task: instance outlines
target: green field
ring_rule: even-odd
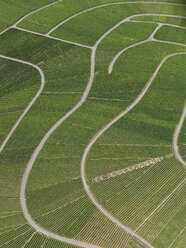
[[[180,26],[181,27],[186,27],[186,20],[182,18],[171,17],[157,16],[142,16],[140,17],[136,17],[131,19],[135,21],[148,22],[155,22],[171,24]]]
[[[53,2],[53,0],[39,0],[41,1],[33,0],[28,1],[26,0],[1,0],[0,3],[0,14],[1,12],[0,19],[0,32],[4,30],[6,28],[13,24],[19,19],[23,16],[30,12],[43,6],[44,5],[49,4]]]
[[[120,21],[129,16],[132,16],[138,14],[143,14],[151,12],[155,13],[164,14],[169,14],[171,13],[175,15],[181,15],[182,11],[183,11],[183,7],[177,7],[173,9],[170,5],[163,8],[156,4],[132,4],[126,5],[122,4],[120,5],[112,5],[96,9],[76,17],[70,21],[64,24],[51,34],[53,36],[68,40],[72,40],[83,44],[92,45],[98,40],[100,36]],[[92,20],[93,19],[96,21],[92,22]],[[186,6],[185,9],[186,12]]]
[[[167,27],[165,26],[163,27],[159,30],[155,36],[155,38],[163,40],[175,42],[179,43],[186,44],[186,29],[177,28],[173,27]]]
[[[90,8],[109,3],[120,2],[126,2],[128,1],[108,0],[91,0],[85,1],[81,0],[77,2],[76,0],[64,0],[61,2],[59,2],[52,6],[42,10],[39,12],[32,15],[21,22],[20,27],[27,28],[30,30],[37,31],[43,33],[45,33],[49,31],[52,27],[68,18],[69,17],[77,13],[86,9]],[[114,13],[113,9],[111,14],[110,21],[112,21],[113,16],[114,16],[118,18],[118,13]],[[131,11],[129,7],[128,12],[124,11],[120,12],[120,16],[121,14],[123,19],[124,17],[124,13],[128,13],[130,13],[129,11]],[[184,3],[184,0],[172,0],[172,2],[183,3]],[[107,11],[106,20],[104,22],[104,27],[107,22],[108,22],[109,18],[108,13]],[[93,24],[93,23],[89,17],[87,21],[87,18],[85,23],[89,22],[89,25]],[[100,22],[103,19],[102,16],[99,19]],[[124,5],[123,9],[128,8],[128,7]],[[144,5],[141,9],[145,8],[146,10],[146,6]],[[182,8],[180,8],[179,13],[182,12]],[[82,17],[82,22],[84,19],[84,14]],[[71,26],[74,30],[75,26],[72,25]],[[132,0],[131,2],[137,2],[133,0]],[[159,6],[156,8],[160,10]],[[79,32],[78,35],[82,35]],[[91,18],[95,17],[93,15]],[[154,9],[155,5],[153,5]],[[148,3],[148,0],[144,0],[147,1]],[[157,2],[159,1],[154,1]],[[69,29],[68,32],[70,31]]]
[[[0,97],[1,101],[0,111],[1,115],[0,130],[0,145],[10,131],[15,122],[28,104],[34,96],[38,90],[40,86],[40,76],[38,72],[31,68],[27,65],[22,64],[13,62],[5,59],[0,59],[1,73],[0,85],[1,89]],[[11,67],[11,72],[10,70]]]
[[[186,16],[186,7],[183,0],[169,0],[168,3],[179,3],[183,5],[155,3],[137,3],[115,4],[118,0],[63,0],[30,15],[19,23],[17,27],[10,28],[0,35],[0,55],[8,57],[0,59],[0,147],[20,116],[39,90],[41,83],[41,75],[32,66],[8,59],[9,57],[37,65],[45,75],[45,85],[40,95],[13,133],[0,154],[0,183],[1,187],[0,200],[0,248],[66,248],[81,247],[78,242],[82,242],[85,247],[123,248],[183,248],[185,232],[185,167],[174,150],[173,139],[185,105],[186,79],[186,41],[185,19],[162,16],[145,16],[134,18],[138,22],[126,21],[111,31],[114,26],[125,18],[138,14],[154,13],[158,14]],[[11,25],[27,14],[54,1],[1,0],[0,5],[0,32]],[[109,123],[138,99],[162,60],[172,54],[162,65],[147,91],[137,105],[103,132],[90,149],[85,162],[85,180],[92,196],[105,211],[100,211],[85,190],[81,170],[83,153],[93,138]],[[42,148],[38,153],[26,181],[25,198],[29,219],[25,212],[21,188],[24,183],[23,175],[44,137],[50,133]],[[178,135],[178,145],[181,158],[186,162],[186,119]],[[78,12],[107,3],[112,4],[86,12],[69,20],[50,34],[58,39],[44,35],[58,24]],[[80,101],[87,90],[92,72],[94,67],[92,84],[84,102]],[[158,41],[146,41],[161,22],[162,26],[153,37]],[[116,55],[123,50],[114,65],[112,72],[108,73],[109,66]],[[93,46],[103,34],[107,34],[94,50],[85,46]],[[72,109],[72,113],[56,128],[56,123]],[[134,236],[121,226],[127,227],[141,237],[141,239]],[[121,224],[116,223],[108,215],[116,219]],[[67,41],[80,43],[81,47]],[[67,42],[59,41],[64,38]],[[147,246],[143,241],[149,242]]]

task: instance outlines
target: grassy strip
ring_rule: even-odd
[[[28,1],[26,0],[12,0],[8,1],[4,0],[1,0],[0,3],[0,14],[1,12],[0,19],[0,32],[12,24],[13,24],[19,19],[23,16],[32,11],[36,9],[52,2],[54,1],[52,0],[39,0],[41,1],[33,0]]]
[[[96,75],[92,92],[108,99],[108,92],[114,92],[121,91],[122,99],[127,101],[121,104],[117,102],[110,103],[103,99],[99,102],[94,99],[90,99],[51,136],[38,158],[30,175],[27,194],[29,211],[33,216],[36,212],[36,205],[41,214],[46,213],[43,207],[46,203],[47,207],[53,203],[52,207],[47,209],[47,211],[56,210],[40,219],[40,223],[50,230],[60,233],[66,231],[66,235],[73,235],[74,229],[80,233],[78,222],[80,217],[85,233],[84,239],[94,237],[93,243],[106,245],[110,240],[106,238],[105,232],[101,238],[103,227],[106,231],[110,225],[110,233],[114,233],[115,225],[107,220],[103,221],[102,217],[98,217],[91,228],[90,234],[86,236],[86,229],[83,225],[89,221],[93,215],[90,210],[90,216],[87,211],[92,209],[91,203],[83,198],[61,209],[56,211],[60,204],[55,201],[64,192],[64,197],[68,197],[69,193],[68,188],[72,190],[74,179],[80,176],[80,161],[84,149],[92,137],[105,123],[109,121],[131,102],[139,93],[163,57],[170,53],[177,51],[183,51],[184,48],[168,45],[149,43],[148,45],[140,46],[137,50],[133,49],[119,59],[109,82],[105,72],[105,66],[100,69],[96,68]],[[7,55],[24,59],[41,65],[46,74],[47,81],[46,92],[54,92],[49,96],[43,95],[16,132],[7,148],[1,156],[2,170],[5,179],[4,184],[9,183],[5,196],[18,196],[21,177],[32,152],[48,129],[67,111],[71,108],[80,97],[70,96],[72,91],[82,92],[89,76],[89,51],[69,45],[17,31],[11,30],[2,36],[0,40],[2,48]],[[132,141],[138,141],[143,136],[142,142],[157,144],[160,140],[162,144],[168,144],[170,140],[169,136],[180,113],[179,108],[182,101],[182,94],[178,91],[179,98],[171,99],[170,107],[164,104],[165,108],[178,106],[178,114],[173,119],[172,123],[168,120],[164,120],[164,109],[161,113],[163,121],[156,123],[157,127],[149,136],[141,132],[143,128],[138,127]],[[142,116],[141,122],[151,130],[152,124],[152,118],[158,114],[154,111],[150,119],[147,113],[153,112],[147,109],[146,116]],[[135,124],[139,113],[137,112],[130,116],[129,124],[133,123],[131,130],[135,129]],[[107,66],[110,61],[110,57],[102,57],[99,52],[96,59],[101,63],[101,59]],[[119,231],[123,238],[121,242],[126,242],[126,233],[121,230]],[[78,184],[73,187],[83,189],[80,180],[76,179]],[[111,245],[117,243],[119,238],[113,236]],[[56,94],[55,92],[70,92],[67,96]],[[111,140],[115,140],[115,132],[112,133]],[[120,122],[119,129],[124,129]],[[161,136],[157,131],[161,128]],[[180,82],[178,89],[183,87]],[[159,108],[164,102],[159,102]],[[49,191],[51,196],[47,199]],[[118,52],[118,47],[113,53]],[[64,218],[66,222],[60,222]],[[144,58],[144,51],[147,52]],[[77,78],[76,75],[83,75]],[[157,88],[157,95],[160,93]],[[154,56],[152,59],[148,55]],[[151,100],[151,95],[147,102]],[[135,82],[137,77],[139,81]]]
[[[53,36],[77,42],[88,45],[94,45],[97,40],[109,29],[122,20],[127,17],[137,14],[149,13],[168,14],[173,14],[178,15],[183,12],[184,7],[186,10],[186,7],[174,6],[174,8],[170,5],[163,5],[161,6],[157,4],[125,4],[119,5],[113,5],[95,9],[89,12],[84,13],[74,18],[60,27],[52,33]]]
[[[166,17],[162,16],[145,16],[141,17],[137,17],[130,19],[133,20],[142,21],[149,22],[147,21],[152,22],[156,22],[165,23],[181,26],[186,27],[186,20],[183,18]],[[184,13],[181,13],[180,13],[180,15],[182,14],[184,17]]]
[[[35,71],[36,70],[28,66],[14,62],[9,61],[4,59],[0,59],[1,74],[0,77],[0,86],[1,90],[0,97],[0,114],[1,118],[0,127],[0,145],[8,134],[14,124],[29,103],[33,98],[40,87],[41,81],[39,73]]]
[[[167,41],[175,42],[183,44],[186,44],[186,30],[184,29],[176,28],[174,27],[165,26],[161,27],[155,35],[154,38]]]
[[[185,216],[185,205],[184,205],[175,213],[177,214],[173,215],[169,222],[167,224],[155,239],[154,238],[153,245],[156,247],[168,247],[176,238],[179,234],[181,230],[185,227],[185,222],[183,217]],[[171,233],[171,238],[170,236]],[[179,245],[178,247],[180,247]]]
[[[61,2],[57,3],[54,5],[40,11],[28,17],[22,21],[19,25],[20,27],[39,32],[43,33],[47,33],[51,29],[59,23],[71,16],[82,11],[92,7],[98,6],[107,3],[111,3],[118,2],[118,0],[110,1],[112,0],[93,0],[95,1],[89,0],[82,1],[68,0],[64,0]],[[110,16],[108,20],[106,17],[106,21],[102,23],[106,26],[109,19],[113,21],[115,17],[117,20],[119,16],[122,20],[124,17],[125,13],[132,13],[130,8],[135,6],[135,9],[141,8],[140,5],[142,6],[141,10],[148,10],[149,6],[152,6],[154,12],[157,8],[160,12],[162,8],[166,9],[170,9],[171,12],[176,10],[174,9],[178,7],[180,14],[183,10],[179,6],[172,8],[171,6],[161,5],[163,7],[155,7],[159,4],[147,4],[149,5],[141,4],[135,4],[131,5],[126,4],[124,8],[121,6],[115,8],[113,4],[108,10],[112,9],[106,14]],[[96,11],[96,18],[94,18],[94,22],[91,21],[95,15],[89,14],[93,17],[86,18],[86,24],[88,20],[88,25],[91,25],[91,22],[97,25],[99,21],[103,21],[102,18],[107,16],[103,15],[99,15],[99,11]],[[69,27],[73,28],[73,25],[71,25],[66,28],[59,31],[55,31],[55,35],[69,35],[68,29]],[[76,22],[72,21],[74,25],[78,21],[83,24],[84,17],[80,19],[76,19]],[[82,35],[81,31],[76,29],[79,35],[83,36]],[[179,2],[183,3],[183,0],[176,0]],[[127,7],[127,11],[123,10]],[[120,8],[123,11],[119,11]],[[172,0],[171,2],[176,2]],[[75,33],[75,28],[73,30]],[[101,24],[99,28],[100,30]],[[63,34],[61,31],[63,30]],[[121,1],[124,2],[126,1]],[[72,29],[71,32],[72,33]]]

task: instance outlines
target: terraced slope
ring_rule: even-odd
[[[0,138],[0,170],[2,187],[0,209],[1,220],[0,237],[0,247],[40,247],[44,248],[57,247],[176,247],[180,248],[184,247],[183,237],[185,232],[183,218],[185,211],[184,205],[185,187],[185,133],[186,51],[185,37],[186,5],[181,1],[158,2],[140,1],[87,1],[62,0],[51,5],[49,0],[45,5],[29,2],[28,7],[24,1],[15,4],[17,10],[22,3],[27,7],[17,12],[5,23],[14,25],[3,31],[0,36],[1,57],[0,64],[1,78],[0,85],[3,90],[0,96],[2,117]],[[6,0],[3,8],[8,10]],[[25,12],[26,16],[18,20]]]

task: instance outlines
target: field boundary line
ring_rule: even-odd
[[[159,157],[148,159],[145,161],[140,162],[136,164],[128,166],[129,167],[121,168],[121,169],[106,173],[99,176],[97,176],[92,179],[92,183],[96,183],[98,182],[107,180],[111,178],[125,174],[134,170],[137,170],[142,168],[151,166],[156,164],[160,162],[166,158],[168,156],[163,156],[165,157]]]
[[[64,20],[60,23],[55,26],[46,33],[48,35],[49,35],[62,25],[69,21],[70,20],[82,14],[90,11],[96,9],[108,6],[116,5],[131,4],[160,4],[169,5],[182,6],[186,6],[186,4],[177,3],[161,2],[157,2],[147,1],[149,2],[142,1],[138,1],[140,2],[134,1],[136,2],[117,2],[104,4],[92,7],[85,10],[79,12],[71,16],[65,20]]]
[[[21,203],[24,215],[31,226],[35,228],[38,232],[40,232],[49,237],[51,237],[58,240],[76,245],[83,247],[92,248],[97,246],[92,245],[71,239],[66,238],[56,235],[53,233],[47,231],[38,226],[30,217],[26,207],[25,191],[27,179],[32,167],[35,160],[43,146],[46,141],[49,137],[61,123],[80,107],[85,100],[89,92],[93,81],[95,64],[95,55],[97,47],[104,37],[108,34],[115,28],[121,24],[119,24],[112,28],[108,31],[97,41],[95,45],[92,49],[91,62],[91,73],[89,82],[85,91],[81,99],[77,105],[73,108],[54,125],[52,127],[47,133],[41,141],[40,145],[41,145],[40,149],[38,145],[31,158],[28,163],[27,167],[22,180],[20,197],[21,199]],[[35,12],[41,10],[41,8],[46,8],[48,5],[38,9],[23,17],[17,22],[13,25],[14,27],[25,18]],[[166,4],[182,6],[186,6],[185,4],[181,4],[162,2],[152,2],[150,3],[157,4]],[[7,29],[0,33],[0,35],[10,29],[11,27],[7,28]],[[146,4],[151,2],[135,2],[138,3],[144,3]],[[126,4],[127,2],[122,2],[122,4]],[[55,2],[51,4],[54,4],[58,2]],[[34,155],[36,156],[34,159]],[[129,3],[131,4],[131,2],[128,2]],[[39,148],[38,150],[36,149]]]
[[[174,214],[170,217],[172,218],[169,218],[168,222],[165,224],[163,228],[166,228],[171,221],[176,215],[184,205],[184,203],[183,203],[179,205],[175,213],[172,213]],[[161,230],[152,238],[152,242],[154,242],[155,239],[160,235],[163,230]]]
[[[90,49],[94,49],[92,48],[94,47],[83,44],[67,40],[55,37],[48,34],[44,34],[26,29],[15,26],[11,27],[13,28],[24,32],[26,32],[37,35],[42,36],[48,38],[66,43],[67,43],[78,46]],[[159,23],[155,22],[153,23],[157,23],[158,27],[154,31],[148,39],[141,41],[137,43],[133,44],[127,48],[130,48],[136,45],[139,45],[149,41],[155,41],[160,42],[173,44],[182,46],[186,46],[185,44],[160,40],[155,39],[154,36],[157,31],[163,26],[172,26],[171,24],[163,23]],[[124,19],[125,21],[123,22],[125,22],[127,18],[127,21],[134,22],[129,19],[141,16],[163,16],[168,17],[166,16],[173,17],[182,18],[186,18],[186,17],[182,16],[169,15],[165,14],[136,14],[138,15],[133,15],[128,17]],[[124,51],[126,48],[122,50]],[[144,21],[139,21],[142,22]],[[147,23],[149,22],[144,22]],[[179,26],[178,27],[179,29]]]
[[[90,46],[85,45],[71,41],[66,40],[55,37],[49,36],[38,32],[27,30],[29,29],[25,29],[18,27],[12,27],[15,29],[25,32],[40,36],[51,39],[59,41],[66,43],[67,43],[78,46],[91,49],[93,48]]]
[[[30,227],[29,226],[28,230],[24,231],[26,232],[21,233],[15,237],[12,238],[1,245],[0,246],[1,247],[8,244],[14,240],[15,240],[19,237],[24,235],[33,229]]]
[[[174,152],[179,161],[186,167],[186,163],[181,156],[179,152],[179,147],[177,143],[178,143],[178,138],[181,131],[182,126],[184,122],[186,115],[186,100],[185,103],[182,115],[181,116],[180,120],[175,130],[175,132],[173,138],[173,144]]]
[[[11,25],[5,29],[1,32],[0,31],[0,35],[1,35],[7,31],[12,27],[16,26],[17,25],[23,20],[27,17],[41,10],[51,6],[59,2],[57,1],[54,2],[49,4],[41,7],[32,11],[28,13],[22,17],[15,23],[12,25]]]
[[[44,234],[49,237],[62,241],[84,247],[97,247],[93,245],[91,246],[88,244],[63,237],[57,235],[51,232],[49,232],[45,230],[36,224],[36,223],[31,217],[28,212],[26,204],[26,198],[25,193],[26,189],[26,185],[29,174],[38,155],[41,150],[48,139],[55,130],[72,114],[85,102],[87,98],[93,83],[95,70],[95,60],[96,50],[99,44],[106,36],[123,23],[123,22],[128,21],[128,17],[111,28],[104,34],[103,34],[95,44],[92,49],[91,60],[91,69],[89,81],[85,90],[82,97],[78,103],[68,112],[57,122],[51,127],[51,128],[45,135],[31,156],[22,179],[20,195],[22,209],[25,217],[32,227],[33,227],[39,232]],[[150,247],[152,248],[152,247],[149,243],[149,247]],[[145,239],[144,242],[146,242]]]
[[[28,237],[28,241],[27,239],[24,244],[21,248],[25,248],[25,247],[32,239],[37,232],[36,231],[34,232],[33,233],[30,237],[29,239]]]
[[[170,24],[166,24],[157,22],[153,22],[157,24],[157,27],[155,29],[147,39],[137,42],[126,47],[117,53],[112,60],[108,68],[108,73],[110,74],[113,70],[114,65],[119,57],[126,51],[129,49],[145,43],[153,41],[156,42],[166,43],[176,45],[185,46],[186,48],[186,44],[184,44],[173,42],[166,41],[160,40],[155,39],[154,36],[162,26],[167,25],[165,26],[170,26]],[[182,16],[169,15],[165,14],[138,14],[136,15],[135,15],[128,17],[128,21],[132,22],[134,21],[131,21],[131,18],[147,16],[158,16],[173,17],[182,18],[186,19],[186,17]],[[143,21],[139,21],[142,22],[143,24]],[[147,23],[149,22],[144,22]]]
[[[11,228],[9,227],[7,228],[10,228],[6,231],[1,233],[0,235],[5,235],[3,234],[8,233],[12,231],[15,231],[20,228],[24,226],[25,225],[27,224],[21,224],[16,226],[15,226]]]
[[[186,44],[184,44],[175,42],[160,40],[156,40],[158,39],[153,38],[153,41],[161,43],[165,43],[175,45],[182,46],[186,47]]]
[[[181,231],[173,241],[168,247],[169,248],[175,243],[178,238],[184,231],[186,227],[184,227]]]
[[[72,114],[84,103],[87,98],[88,95],[93,83],[95,67],[95,58],[96,46],[93,50],[92,48],[91,61],[91,68],[90,77],[88,83],[84,92],[79,102],[69,111],[51,127],[47,133],[46,133],[41,141],[37,147],[34,151],[28,163],[22,179],[20,193],[21,205],[23,212],[24,215],[28,222],[36,231],[45,235],[48,237],[53,238],[60,241],[72,244],[78,246],[88,248],[95,248],[99,246],[89,244],[79,241],[57,235],[44,229],[38,225],[32,219],[28,212],[26,204],[26,198],[25,193],[27,180],[30,172],[35,161],[39,153],[43,147],[45,143],[54,131]]]
[[[77,245],[84,247],[92,247],[88,244],[84,243],[70,239],[59,236],[51,232],[49,232],[45,230],[36,224],[36,222],[32,220],[32,219],[28,212],[26,205],[26,198],[25,193],[27,180],[30,172],[35,161],[39,153],[50,136],[64,121],[82,105],[85,101],[88,95],[93,83],[95,67],[95,58],[96,50],[99,44],[106,36],[123,23],[129,20],[126,18],[111,28],[104,34],[103,34],[95,44],[92,49],[91,62],[91,69],[90,78],[88,84],[80,101],[68,112],[55,124],[52,127],[45,135],[38,146],[37,147],[31,157],[28,163],[24,174],[22,180],[20,196],[22,209],[25,217],[32,227],[34,227],[37,231],[42,233],[49,237],[51,237],[58,240]],[[136,234],[132,232],[135,236],[139,237],[141,241],[147,245],[147,246],[151,248],[153,247],[140,237]],[[111,220],[115,220],[111,215]],[[126,230],[126,228],[124,225],[124,230]],[[96,246],[91,246],[94,247]]]
[[[148,39],[134,43],[123,49],[115,55],[110,64],[108,68],[108,74],[111,74],[113,70],[113,68],[116,62],[121,55],[126,51],[130,49],[139,45],[140,45],[151,42],[155,42],[169,44],[175,45],[182,46],[186,47],[186,44],[184,44],[173,42],[166,41],[160,40],[158,40],[153,37],[149,37]],[[161,26],[157,29],[159,30],[159,29]]]
[[[155,21],[145,21],[141,20],[143,21],[137,20],[132,19],[131,21],[130,19],[130,22],[137,23],[144,23],[159,24],[160,23],[164,25],[162,26],[169,26],[182,29],[186,29],[186,27],[173,24],[171,24],[164,22],[166,23]]]
[[[85,165],[87,156],[91,148],[98,138],[108,129],[121,118],[125,115],[138,104],[148,90],[151,84],[155,78],[165,61],[171,57],[179,55],[186,55],[186,52],[182,52],[178,53],[174,53],[166,56],[160,63],[145,87],[134,101],[122,112],[98,132],[92,139],[86,148],[83,155],[81,165],[81,175],[84,187],[90,199],[93,203],[103,214],[120,227],[125,230],[132,235],[149,247],[154,247],[146,241],[129,228],[125,226],[110,214],[96,201],[88,186],[86,182],[85,171]]]
[[[150,215],[143,221],[135,231],[135,232],[139,230],[148,219],[161,207],[172,195],[172,193],[173,195],[175,191],[179,188],[181,187],[179,186],[182,186],[186,180],[185,178],[170,194],[160,203],[158,207],[156,207]]]
[[[2,55],[0,55],[0,59],[1,58],[12,61],[19,63],[28,65],[32,67],[38,71],[40,73],[41,81],[40,89],[39,89],[34,97],[27,106],[16,122],[7,136],[0,147],[0,153],[2,152],[7,143],[11,137],[22,120],[33,105],[36,101],[37,99],[40,95],[43,90],[43,89],[45,85],[45,76],[43,72],[38,66],[33,64],[29,62],[24,61],[19,59],[17,59]]]
[[[58,0],[51,3],[41,7],[37,9],[32,11],[25,15],[21,18],[14,24],[12,25],[13,27],[16,26],[22,21],[29,16],[37,12],[39,12],[39,11],[49,7],[58,3],[60,2],[58,1]]]

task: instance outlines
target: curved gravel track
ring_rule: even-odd
[[[70,20],[82,14],[90,11],[96,9],[108,6],[115,5],[132,4],[160,4],[160,5],[162,4],[167,5],[182,6],[186,6],[186,4],[173,3],[165,2],[159,2],[147,1],[149,2],[141,1],[136,1],[132,2],[117,2],[104,4],[93,7],[82,11],[73,15],[60,23],[54,27],[49,31],[48,30],[47,35],[49,35],[62,25],[69,21]]]
[[[44,87],[45,83],[45,77],[43,71],[36,65],[32,64],[32,63],[17,59],[1,55],[0,54],[0,58],[1,58],[16,62],[28,65],[34,68],[40,73],[41,79],[41,84],[40,88],[34,97],[29,104],[25,109],[19,118],[14,125],[6,138],[3,142],[1,146],[0,147],[0,153],[1,153],[9,140],[13,134],[20,123],[32,106],[40,95]]]
[[[52,3],[44,6],[32,11],[25,15],[21,18],[15,23],[1,32],[0,31],[0,35],[1,35],[10,29],[10,28],[15,27],[22,21],[27,17],[41,10],[51,6],[57,3],[59,1],[56,1]]]
[[[95,44],[92,49],[91,64],[91,72],[90,79],[84,94],[82,98],[78,104],[70,111],[55,124],[44,137],[34,152],[28,164],[22,181],[21,190],[21,203],[23,210],[25,216],[30,224],[37,230],[38,230],[47,236],[69,243],[79,245],[73,240],[64,238],[58,236],[53,233],[47,231],[38,226],[31,218],[28,212],[26,205],[26,201],[25,194],[26,184],[29,174],[36,159],[40,151],[51,134],[74,112],[81,106],[86,99],[93,83],[95,66],[95,58],[96,50],[101,41],[110,33],[115,29],[125,22],[129,20],[129,18],[126,18],[120,22],[113,27],[104,34]],[[133,231],[127,227],[121,224],[121,223],[108,213],[97,203],[89,190],[85,180],[84,173],[84,169],[86,157],[90,148],[97,139],[102,133],[94,140],[92,144],[92,141],[87,148],[84,154],[81,167],[81,173],[84,187],[88,195],[92,201],[102,213],[119,226],[134,236],[149,247],[153,248],[153,246],[147,242]],[[146,88],[135,102],[135,106],[143,96],[148,89],[151,83],[148,83]],[[164,62],[164,59],[158,67],[157,70],[151,79],[153,80],[159,70]],[[118,119],[116,118],[112,124],[122,117],[125,113],[118,117]],[[82,247],[90,247],[89,244],[81,244]],[[131,109],[131,105],[127,111],[127,112]],[[169,55],[174,56],[179,54]],[[106,129],[101,130],[104,132]],[[166,56],[165,60],[168,58]]]
[[[39,11],[49,7],[59,2],[60,1],[56,1],[52,3],[51,3],[37,9],[30,12],[21,18],[14,24],[13,23],[12,27],[18,26],[17,25],[26,18],[37,12],[39,12]]]
[[[84,45],[74,42],[68,41],[58,38],[47,35],[44,35],[33,31],[27,30],[20,28],[16,27],[16,26],[20,21],[13,25],[13,28],[15,28],[19,30],[38,35],[53,39],[60,41],[65,42],[82,47],[93,49],[93,51],[92,55],[94,58],[95,61],[95,53],[98,46],[101,41],[112,31],[119,26],[125,22],[131,21],[130,20],[131,18],[135,18],[135,17],[152,15],[157,16],[161,15],[162,16],[177,17],[182,18],[186,18],[186,17],[170,15],[158,14],[137,14],[126,18],[112,28],[101,37],[96,43],[94,47],[92,47]],[[186,45],[177,43],[164,41],[156,40],[153,37],[154,35],[163,24],[159,23],[157,28],[156,28],[148,39],[137,43],[133,44],[119,52],[114,58],[109,67],[109,73],[111,73],[113,69],[113,67],[116,61],[122,53],[131,48],[136,46],[150,41],[154,41],[173,44],[179,45],[186,46]],[[0,148],[0,154],[4,148],[6,144],[17,127],[21,121],[30,108],[28,105],[29,109],[26,112],[26,113],[23,113],[20,118],[16,123],[7,137]],[[31,12],[32,14],[36,12],[49,6],[53,5],[55,3],[53,3],[37,10]],[[32,15],[31,14],[27,14],[26,16],[21,19],[22,20],[30,15]],[[17,62],[19,61],[21,60],[17,60]],[[30,65],[34,65],[30,63]]]
[[[33,227],[39,232],[51,238],[78,246],[84,247],[91,248],[96,246],[59,236],[42,228],[35,223],[30,216],[27,209],[26,204],[25,190],[28,177],[34,163],[40,151],[51,134],[73,113],[83,104],[87,97],[92,85],[94,76],[95,64],[95,58],[96,50],[99,44],[107,35],[124,22],[130,20],[127,18],[116,25],[104,34],[96,43],[92,49],[91,62],[91,73],[89,81],[85,91],[80,101],[48,131],[32,155],[27,165],[27,167],[22,180],[21,190],[20,195],[23,212],[29,224]],[[128,112],[139,102],[150,86],[151,83],[155,77],[159,70],[163,64],[169,57],[174,56],[181,54],[186,54],[184,53],[177,53],[168,56],[164,58],[142,92],[134,102],[123,112],[118,116],[97,134],[92,140],[86,149],[82,159],[81,170],[82,178],[85,189],[88,195],[92,201],[97,207],[100,210],[111,220],[130,233],[140,240],[149,247],[154,247],[151,245],[135,233],[123,225],[112,216],[108,213],[97,203],[89,190],[87,183],[86,185],[84,170],[85,165],[86,157],[90,148],[103,132]],[[96,8],[117,4],[138,3],[142,3],[149,4],[147,3],[160,4],[165,4],[182,6],[186,6],[185,4],[181,4],[162,2],[121,2],[119,3],[112,3],[94,7],[76,14],[61,23],[48,32],[48,34],[44,37],[48,37],[51,32],[52,32],[64,23],[73,18],[81,14]],[[51,5],[57,3],[55,2],[51,4],[43,7],[37,10],[33,11],[22,18],[11,27],[15,28],[17,24],[30,15],[38,11]],[[9,29],[4,30],[1,34]],[[180,129],[178,132],[177,137],[179,134]]]
[[[181,131],[182,126],[186,117],[186,101],[185,103],[182,115],[178,124],[175,130],[175,131],[173,139],[173,143],[174,151],[176,155],[176,156],[181,163],[185,166],[186,166],[186,163],[182,158],[179,152],[178,142],[178,138]]]
[[[165,25],[168,26],[174,26],[174,27],[176,26],[171,24],[167,24],[155,22],[139,21],[142,23],[156,23],[158,25],[156,29],[155,29],[149,37],[148,39],[135,43],[123,49],[115,55],[115,56],[111,62],[108,69],[108,73],[110,74],[112,72],[114,65],[119,57],[127,50],[133,47],[143,44],[147,42],[153,41],[166,43],[178,45],[185,46],[186,48],[186,45],[184,44],[177,43],[175,42],[163,41],[155,39],[154,36],[161,27]],[[173,15],[159,14],[136,14],[138,15],[131,16],[129,19],[130,22],[131,20],[131,18],[147,16],[159,16],[170,17],[181,18],[186,19],[186,17],[182,16]],[[177,27],[179,27],[178,25]]]
[[[185,53],[177,53],[171,54],[167,56],[163,59],[150,79],[143,90],[142,91],[130,106],[128,107],[121,113],[117,116],[101,130],[97,133],[86,148],[82,158],[81,167],[81,175],[83,183],[85,189],[87,194],[96,207],[108,218],[115,223],[120,227],[135,237],[150,248],[154,247],[138,235],[133,231],[119,222],[119,221],[106,211],[95,199],[89,188],[89,187],[86,182],[85,171],[85,165],[87,156],[91,148],[98,138],[115,123],[124,116],[138,104],[145,94],[154,80],[162,66],[168,58],[179,55],[186,55],[186,51]],[[185,111],[183,116],[184,116],[181,120],[184,120],[185,117]],[[178,129],[177,135],[179,135],[179,133],[180,129]]]

